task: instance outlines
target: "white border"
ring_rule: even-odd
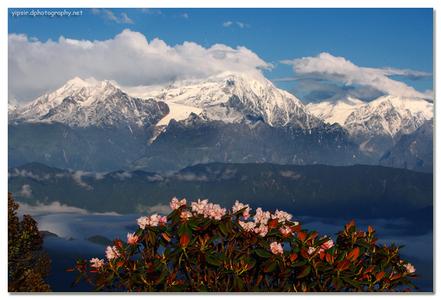
[[[281,0],[187,0],[152,0],[148,1],[128,0],[62,0],[0,0],[0,90],[2,94],[0,110],[0,134],[1,138],[0,155],[0,195],[4,195],[1,207],[0,223],[2,227],[0,247],[2,251],[0,257],[1,266],[0,277],[1,296],[8,296],[17,299],[41,298],[79,296],[78,294],[62,295],[58,294],[50,295],[8,295],[7,290],[7,246],[5,241],[7,234],[7,206],[6,202],[7,182],[7,96],[7,79],[8,75],[7,68],[7,7],[147,7],[152,8],[181,7],[185,8],[196,7],[214,8],[219,7],[297,7],[301,8],[326,7],[340,8],[344,7],[363,8],[417,7],[434,8],[435,12],[434,45],[435,49],[434,53],[435,57],[440,53],[439,40],[440,22],[436,22],[436,15],[441,5],[441,1],[437,0],[335,0],[311,0],[307,1]],[[441,287],[438,258],[436,256],[435,261],[437,265],[434,274],[434,287],[438,291]],[[240,294],[241,297],[257,299],[267,299],[268,294]],[[322,295],[333,298],[342,297],[366,297],[375,295],[351,295],[343,294],[330,295]],[[440,154],[439,140],[439,130],[435,130],[435,143],[436,147],[435,158]],[[403,295],[376,295],[376,299],[394,299]],[[178,295],[154,295],[150,294],[143,296],[155,298],[159,297],[172,298]],[[439,253],[441,248],[438,234],[436,234],[434,241]],[[88,299],[95,297],[106,297],[110,295],[92,295],[88,294],[81,297]],[[434,58],[434,73],[439,75],[439,66]],[[436,215],[440,216],[441,205],[435,205]],[[441,82],[437,79],[434,85],[434,91],[438,90]],[[317,297],[317,295],[288,295],[292,296],[299,296],[307,298]],[[435,121],[439,116],[438,105],[435,105]],[[435,175],[436,186],[441,186],[441,179]],[[179,295],[181,297],[204,296],[208,295],[188,294],[190,295]],[[413,298],[427,298],[428,294],[411,296]],[[435,233],[439,233],[439,222],[434,219],[436,226]],[[230,295],[217,296],[220,297],[235,297]],[[274,294],[269,297],[279,297]],[[287,293],[279,296],[286,297]],[[115,296],[124,297],[120,294]]]

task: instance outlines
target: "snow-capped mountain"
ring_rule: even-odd
[[[143,91],[139,87],[136,91],[137,97],[150,98],[167,103],[170,109],[170,114],[160,121],[158,125],[166,125],[172,119],[183,120],[192,113],[203,116],[206,120],[221,121],[227,123],[237,123],[249,120],[253,121],[260,120],[271,126],[277,127],[289,125],[306,129],[314,128],[323,123],[319,119],[309,113],[303,103],[293,95],[274,86],[269,80],[258,74],[240,74],[227,72],[201,80],[186,80],[175,82],[169,85],[155,90],[150,87]],[[131,94],[135,94],[135,90],[127,91]]]
[[[343,126],[346,120],[351,113],[355,111],[359,107],[366,103],[362,101],[348,96],[348,98],[336,101],[337,102],[325,101],[317,103],[310,103],[306,105],[307,108],[312,114],[321,119],[325,122],[330,124],[337,123]]]
[[[414,131],[421,126],[424,122],[433,118],[433,104],[423,99],[413,98],[406,98],[387,95],[389,96],[383,96],[362,106],[359,107],[349,115],[345,122],[344,126],[352,135],[369,135],[367,136],[384,135],[395,137],[404,134],[408,134]]]
[[[164,103],[132,97],[128,95],[110,81],[98,81],[94,79],[90,79],[84,80],[77,77],[68,82],[58,89],[52,92],[42,95],[27,105],[17,108],[15,118],[21,121],[30,122],[47,122],[45,123],[57,122],[76,127],[101,126],[111,126],[120,124],[141,126],[155,124],[168,113],[168,107]]]
[[[433,104],[423,99],[384,96],[370,102],[349,98],[334,102],[325,102],[305,105],[293,95],[276,87],[260,74],[223,73],[215,76],[197,80],[180,80],[164,86],[121,87],[115,82],[74,78],[56,90],[43,95],[23,106],[8,105],[10,138],[9,143],[11,165],[34,161],[64,168],[106,170],[129,168],[168,171],[194,164],[210,162],[268,162],[284,164],[326,164],[345,165],[357,163],[377,163],[384,153],[392,148],[402,136],[414,132],[425,122],[433,118]],[[34,147],[44,150],[33,151]]]
[[[59,122],[70,126],[83,127],[94,125],[113,125],[121,123],[135,124],[139,126],[146,124],[155,124],[159,127],[165,127],[171,120],[182,121],[188,118],[191,114],[195,114],[209,121],[221,121],[225,123],[237,123],[260,120],[271,126],[277,127],[292,126],[297,128],[308,129],[317,127],[323,124],[321,120],[308,112],[303,103],[293,95],[276,87],[261,75],[253,74],[224,73],[206,79],[178,81],[165,86],[121,89],[117,84],[110,81],[98,81],[94,79],[88,79],[74,78],[55,91],[42,95],[30,103],[15,110],[16,114],[12,120],[19,120],[27,122]]]
[[[348,130],[351,135],[356,136],[364,135],[367,136],[388,136],[393,138],[402,134],[408,134],[414,131],[421,126],[424,122],[433,118],[433,104],[423,99],[415,98],[406,98],[388,95],[379,98],[370,102],[365,102],[355,99],[347,99],[333,103],[329,102],[314,103],[307,106],[308,110],[316,116],[328,123],[336,122]]]
[[[8,118],[11,119],[16,118],[16,116],[17,106],[8,102]]]

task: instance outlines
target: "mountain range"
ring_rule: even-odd
[[[228,72],[200,80],[183,80],[160,86],[128,88],[120,87],[115,81],[74,78],[56,90],[49,92],[22,106],[8,106],[9,126],[9,165],[14,166],[35,161],[55,167],[99,171],[108,171],[118,169],[141,169],[153,171],[174,171],[194,164],[214,162],[237,163],[266,162],[284,164],[313,164],[350,165],[358,163],[378,164],[386,161],[384,157],[388,152],[400,156],[399,152],[392,149],[400,143],[401,147],[411,146],[399,141],[402,137],[413,134],[417,141],[431,139],[427,132],[422,133],[418,129],[433,118],[433,104],[423,99],[398,97],[387,95],[370,102],[349,98],[334,102],[324,102],[305,105],[294,95],[278,88],[260,74],[241,74]],[[389,159],[386,165],[429,171],[433,162],[427,160],[429,156],[419,157],[423,162],[411,163],[415,155],[410,149],[402,158]],[[430,144],[419,142],[423,148]],[[418,153],[431,151],[421,149]]]

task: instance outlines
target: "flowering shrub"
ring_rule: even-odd
[[[131,291],[135,292],[158,291],[197,291],[230,292],[235,291],[302,292],[320,292],[341,291],[345,292],[378,291],[402,291],[414,287],[411,280],[415,275],[415,267],[400,258],[398,246],[380,246],[376,244],[375,231],[369,226],[367,232],[357,230],[354,222],[349,222],[339,234],[335,242],[327,236],[319,236],[317,232],[303,230],[298,222],[292,221],[292,216],[286,212],[277,210],[273,213],[257,208],[254,215],[250,206],[237,201],[230,211],[206,200],[199,200],[188,205],[186,200],[173,198],[170,204],[172,211],[168,216],[155,215],[138,218],[139,230],[127,234],[127,241],[116,240],[106,248],[106,259],[78,260],[74,269],[79,272],[77,280],[86,280],[99,291]]]

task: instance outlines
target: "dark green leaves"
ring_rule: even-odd
[[[268,258],[272,256],[273,255],[269,252],[263,249],[257,248],[254,250],[257,255],[263,258]]]

